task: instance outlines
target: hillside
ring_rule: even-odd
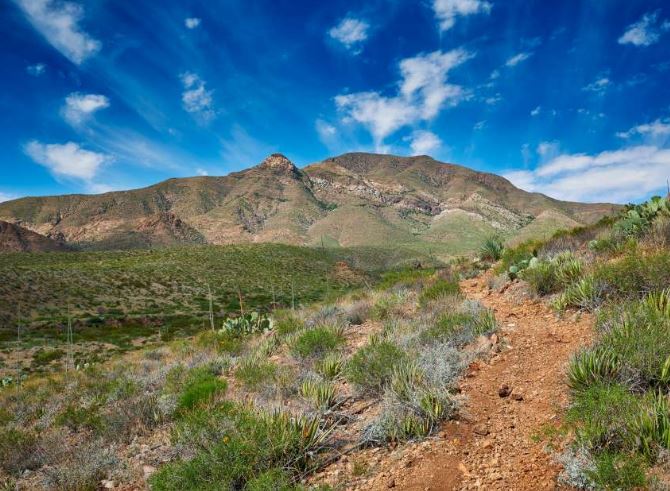
[[[44,236],[15,224],[2,221],[0,221],[0,253],[7,252],[40,252],[64,251],[69,248],[60,241],[49,237]]]
[[[197,177],[168,180],[146,188],[95,195],[76,195],[24,198],[0,204],[0,219],[19,224],[41,234],[62,236],[67,242],[85,248],[110,249],[205,243],[216,244],[255,242],[277,242],[297,245],[362,246],[386,244],[390,241],[444,254],[457,254],[472,251],[485,236],[497,233],[507,236],[549,234],[559,228],[591,223],[618,208],[613,205],[562,202],[537,193],[529,193],[515,187],[504,178],[437,161],[427,156],[407,157],[358,153],[350,153],[299,169],[282,155],[274,154],[255,167],[221,177]]]

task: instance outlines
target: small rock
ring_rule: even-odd
[[[487,439],[483,441],[482,446],[483,448],[487,449],[492,447],[493,446],[493,442],[491,439]]]
[[[473,428],[473,432],[478,435],[483,436],[489,435],[489,431],[488,427],[482,424],[478,424],[480,425],[475,425]]]
[[[511,394],[512,390],[511,389],[507,384],[503,384],[498,390],[498,393],[499,397],[503,398],[507,397]]]
[[[150,465],[143,465],[142,468],[144,476],[145,480],[146,479],[156,472],[156,468]]]
[[[394,488],[396,485],[396,483],[394,479],[392,479],[387,483],[387,487],[390,488]]]
[[[113,489],[115,488],[115,484],[114,481],[110,480],[102,480],[101,483],[102,488],[107,489]]]
[[[524,399],[522,395],[518,393],[513,393],[511,397],[513,400],[518,401],[523,401],[523,399]]]

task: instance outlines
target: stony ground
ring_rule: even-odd
[[[450,421],[434,439],[393,449],[372,449],[344,457],[323,474],[333,473],[349,489],[387,489],[392,488],[412,490],[498,489],[535,490],[558,488],[557,478],[562,468],[547,449],[546,435],[559,425],[561,412],[568,402],[564,374],[570,355],[590,341],[592,321],[587,315],[574,315],[558,318],[548,306],[530,298],[514,285],[506,291],[491,291],[484,278],[463,281],[462,288],[468,297],[479,300],[494,310],[501,328],[499,336],[491,338],[492,354],[488,360],[472,363],[460,386],[464,402],[459,421]]]

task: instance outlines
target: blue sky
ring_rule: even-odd
[[[0,200],[30,195],[100,192],[144,186],[171,177],[224,174],[259,163],[268,153],[281,152],[301,166],[347,151],[376,151],[402,155],[429,154],[435,158],[505,175],[520,187],[564,199],[626,202],[662,192],[670,175],[670,6],[664,1],[407,0],[374,0],[366,2],[279,0],[214,1],[12,0],[0,8],[2,79],[0,97]]]

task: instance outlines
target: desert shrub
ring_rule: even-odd
[[[295,339],[292,346],[293,353],[303,358],[313,357],[318,358],[323,356],[337,349],[344,342],[342,334],[337,328],[323,326],[306,330]]]
[[[265,413],[234,405],[228,404],[199,414],[185,426],[180,427],[178,437],[190,439],[197,451],[193,459],[176,461],[163,467],[150,478],[151,488],[157,490],[212,489],[212,483],[216,483],[216,489],[243,489],[247,484],[258,485],[268,481],[267,473],[284,472],[279,484],[292,482],[311,465],[314,458],[325,446],[331,430],[319,427],[319,418],[294,417],[284,412]]]
[[[275,314],[275,331],[278,335],[283,336],[296,332],[304,328],[304,322],[290,311],[276,311]]]
[[[178,398],[177,409],[181,412],[188,411],[212,401],[215,396],[224,393],[227,388],[226,382],[218,378],[206,369],[201,368],[192,369],[187,375],[182,391]]]
[[[65,351],[55,348],[57,349],[42,349],[35,352],[33,356],[33,365],[37,366],[41,366],[46,365],[53,361],[60,359],[65,355]]]
[[[646,466],[644,459],[637,455],[628,453],[605,452],[596,456],[593,470],[587,471],[587,475],[596,489],[623,490],[643,489],[646,488],[647,481],[645,472]]]
[[[430,285],[424,288],[419,296],[419,301],[420,305],[424,305],[429,302],[448,296],[457,295],[460,293],[460,288],[457,281],[446,279],[438,279]]]
[[[534,266],[525,268],[521,275],[524,280],[527,281],[533,292],[539,295],[546,295],[554,292],[558,289],[559,285],[557,276],[556,265],[550,261],[538,261]]]
[[[350,325],[361,325],[368,319],[371,313],[371,306],[369,300],[359,300],[351,304],[342,308],[343,312],[342,315],[346,323]]]
[[[85,429],[96,431],[102,431],[104,423],[99,413],[99,406],[84,407],[78,401],[67,405],[57,416],[54,421],[56,425],[64,426],[74,431]]]
[[[241,360],[234,372],[236,379],[243,383],[245,387],[251,390],[256,390],[265,384],[273,380],[277,373],[277,365],[265,359],[255,356],[250,356]]]
[[[597,345],[611,352],[617,357],[620,367],[619,371],[622,379],[635,388],[643,388],[656,387],[667,388],[670,383],[670,337],[668,333],[670,329],[670,317],[663,314],[651,300],[647,299],[629,304],[623,309],[612,309],[602,314],[599,319],[599,324],[607,326],[603,331]]]
[[[41,463],[38,457],[38,437],[33,433],[23,429],[5,427],[0,429],[0,466],[7,474],[18,475],[25,470],[32,469],[39,467]]]
[[[420,340],[426,344],[438,342],[443,342],[451,339],[462,333],[462,331],[474,322],[473,316],[469,314],[460,312],[447,312],[440,316],[434,324],[423,331],[420,336]]]
[[[282,469],[275,468],[264,472],[248,481],[245,486],[245,491],[299,491],[301,488],[292,483],[290,475]]]
[[[100,481],[108,476],[119,464],[119,460],[113,448],[106,447],[101,439],[79,446],[68,452],[63,456],[63,461],[56,465],[47,467],[44,471],[44,478],[47,489],[53,489],[65,491],[93,491],[99,489]]]
[[[391,378],[395,367],[405,362],[407,355],[397,346],[391,342],[387,341],[381,341],[376,343],[366,345],[357,351],[349,361],[346,367],[346,376],[348,380],[362,390],[376,393],[380,393]]]
[[[433,269],[421,269],[413,268],[411,269],[407,269],[391,271],[386,272],[382,275],[382,279],[377,288],[383,290],[391,288],[391,287],[401,285],[406,286],[415,284],[420,281],[428,278],[434,274],[435,270]]]
[[[496,236],[486,238],[480,247],[479,252],[482,259],[492,261],[497,261],[501,258],[504,248],[502,240]]]
[[[663,290],[670,285],[670,252],[662,251],[648,255],[634,254],[629,254],[617,261],[600,264],[594,271],[594,279],[604,286],[606,295],[611,298],[621,299],[628,298],[638,298],[652,292]]]
[[[196,339],[196,344],[201,347],[206,348],[210,347],[221,353],[240,354],[244,345],[244,338],[234,333],[228,332],[213,331],[209,330],[199,334]]]
[[[568,411],[567,418],[575,426],[577,443],[591,451],[597,453],[605,451],[630,451],[636,447],[635,437],[632,431],[639,409],[639,401],[624,385],[618,384],[596,383],[586,389],[576,393],[572,405]]]

